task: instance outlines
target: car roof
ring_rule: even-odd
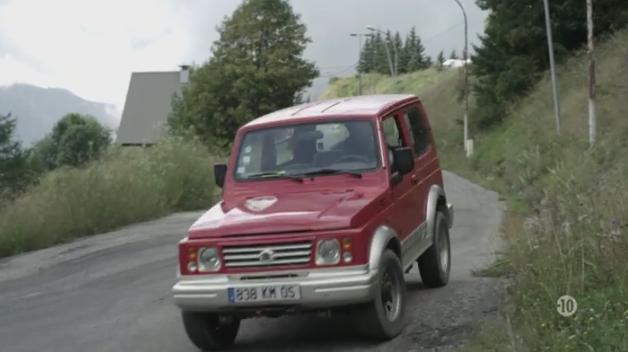
[[[321,117],[326,116],[358,115],[363,116],[376,115],[393,106],[403,103],[419,99],[413,95],[398,95],[375,95],[350,97],[318,101],[299,105],[283,109],[260,117],[250,122],[245,126],[250,127],[263,124],[287,122],[293,122],[300,119]]]

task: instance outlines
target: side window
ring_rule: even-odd
[[[429,144],[428,138],[429,134],[427,127],[422,119],[419,110],[415,107],[413,107],[405,113],[404,117],[409,126],[411,130],[411,134],[414,145],[414,149],[417,156],[422,154],[426,151]]]
[[[386,142],[387,146],[393,148],[402,146],[403,144],[398,124],[394,116],[390,116],[383,121],[383,125],[384,135]]]
[[[394,156],[392,150],[393,148],[400,147],[404,145],[399,126],[397,121],[394,116],[390,116],[383,120],[383,124],[384,136],[387,147],[387,151],[391,166],[390,170],[391,174],[397,173],[396,167],[394,161]]]

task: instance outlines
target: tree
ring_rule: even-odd
[[[391,55],[393,55],[393,64],[395,68],[395,72],[398,74],[406,72],[404,67],[401,63],[401,57],[403,53],[404,49],[404,45],[399,32],[396,32],[392,39],[392,47],[391,51],[392,51]]]
[[[546,39],[543,2],[534,0],[509,1],[505,0],[477,0],[478,6],[489,13],[485,33],[480,39],[481,45],[474,46],[473,71],[476,78],[474,88],[477,104],[472,120],[477,122],[480,127],[487,127],[499,122],[505,114],[507,104],[528,92],[549,66]],[[586,6],[583,0],[555,0],[550,2],[553,37],[557,62],[564,60],[569,52],[581,48],[586,40]],[[628,3],[624,0],[606,0],[596,2],[595,27],[598,36],[617,30],[628,23]]]
[[[389,75],[390,73],[390,67],[388,59],[388,55],[386,49],[386,42],[379,31],[374,38],[374,72]],[[392,48],[388,49],[392,51]],[[394,55],[391,52],[390,55]]]
[[[76,167],[101,156],[110,143],[110,133],[107,129],[100,125],[96,119],[88,115],[83,115],[75,113],[71,113],[66,115],[59,121],[55,125],[51,133],[33,147],[30,158],[31,167],[36,171],[40,172],[53,169],[64,165]]]
[[[12,118],[10,113],[6,115],[0,115],[0,197],[5,197],[13,194],[21,190],[26,186],[27,182],[26,153],[22,150],[20,142],[16,140],[14,135],[16,124],[16,120]]]
[[[214,44],[212,48],[213,55],[206,64],[192,70],[189,82],[183,90],[181,97],[173,100],[173,111],[169,119],[169,126],[174,133],[190,130],[206,141],[225,147],[232,139],[238,127],[256,117],[293,104],[301,91],[319,74],[313,63],[303,60],[302,55],[307,43],[311,41],[306,35],[306,27],[301,22],[299,16],[295,14],[287,0],[245,0],[230,17],[226,18],[219,29],[220,38]]]
[[[406,38],[404,49],[404,61],[405,67],[404,72],[413,72],[419,70],[425,69],[429,67],[431,63],[426,56],[424,47],[420,38],[416,33],[415,27],[413,27]]]
[[[438,55],[436,61],[436,67],[438,70],[442,70],[443,69],[443,65],[446,59],[445,58],[444,52],[445,51],[441,50]]]
[[[449,59],[452,59],[457,60],[459,58],[455,49],[450,53]]]
[[[374,63],[375,53],[375,46],[374,39],[368,36],[363,47],[360,54],[360,60],[358,66],[358,72],[363,73],[369,73],[374,71],[375,67]]]

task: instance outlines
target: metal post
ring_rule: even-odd
[[[549,56],[552,85],[554,105],[556,134],[560,136],[560,114],[559,91],[555,66],[553,44],[550,13],[548,0],[544,0],[544,4],[546,27]]]
[[[464,29],[465,44],[463,56],[464,62],[464,98],[465,102],[464,119],[464,149],[469,157],[468,143],[469,139],[469,125],[468,121],[469,103],[468,75],[468,21],[466,12],[463,6],[459,0],[455,0],[458,5],[462,11],[464,19],[465,31]]]
[[[594,29],[593,16],[593,7],[592,0],[587,0],[587,16],[588,38],[588,53],[589,65],[588,69],[589,73],[588,85],[589,85],[588,89],[589,115],[588,113],[589,121],[589,143],[591,147],[596,143],[596,110],[595,106],[596,86],[595,57],[594,59],[594,40],[593,33]]]
[[[389,66],[389,68],[391,76],[395,76],[395,73],[391,57],[389,47],[388,49],[388,44],[387,40],[384,40],[384,45],[386,53]],[[367,26],[366,29],[370,31],[376,32],[385,35],[385,33],[379,29],[372,26]]]

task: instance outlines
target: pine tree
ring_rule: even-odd
[[[374,50],[374,55],[373,53],[374,61],[374,69],[373,71],[378,73],[385,74],[390,74],[389,63],[386,48],[386,44],[381,34],[377,33],[374,38],[374,44],[373,42]]]
[[[358,72],[363,73],[369,73],[374,71],[374,53],[375,55],[374,46],[374,41],[375,40],[368,36],[363,47],[360,54],[360,60],[358,66]]]
[[[430,67],[431,65],[431,58],[427,57],[425,53],[425,48],[422,43],[421,39],[418,35],[416,38],[415,50],[419,69],[426,69]]]
[[[445,51],[441,50],[438,55],[436,61],[436,67],[438,70],[442,70],[443,69],[443,65],[446,59],[445,58],[444,52]]]
[[[408,73],[413,72],[418,69],[419,64],[416,57],[417,47],[416,49],[417,38],[414,26],[406,37],[402,57],[400,64],[403,69],[403,73]]]
[[[452,49],[451,55],[450,53],[449,59],[457,60],[459,58],[455,49],[453,51]]]
[[[446,60],[445,57],[444,52],[445,51],[441,50],[438,55],[437,58],[437,63],[441,65],[441,67]]]
[[[400,65],[401,55],[404,50],[404,45],[399,32],[396,32],[394,36],[392,41],[392,45],[393,49],[391,49],[393,57],[393,64],[395,68],[395,72],[398,74],[405,72],[402,65]]]
[[[209,61],[191,72],[190,81],[184,89],[180,98],[173,101],[173,111],[168,121],[172,131],[186,131],[190,129],[206,141],[223,146],[230,143],[237,129],[250,120],[264,114],[293,104],[301,91],[309,86],[318,73],[313,63],[304,60],[302,56],[307,44],[310,40],[306,35],[306,28],[287,0],[244,0],[231,17],[227,17],[219,29],[220,39],[214,43],[212,50],[213,55]]]
[[[414,26],[407,36],[404,48],[405,66],[405,72],[412,72],[428,68],[431,64],[430,60],[426,56],[424,47],[420,38],[416,33]]]

